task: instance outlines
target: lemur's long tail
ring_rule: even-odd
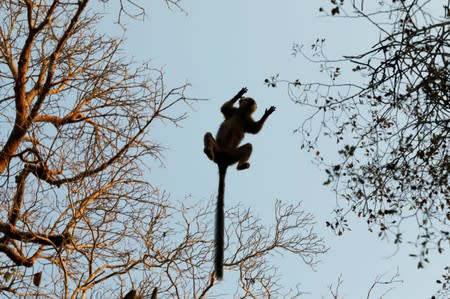
[[[223,271],[224,249],[224,198],[225,182],[225,178],[227,166],[219,165],[219,182],[217,203],[216,212],[215,238],[215,275],[218,280],[221,280],[223,277]]]

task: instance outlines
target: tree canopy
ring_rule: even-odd
[[[419,249],[417,253],[419,268],[423,267],[432,251],[443,252],[450,242],[450,153],[450,10],[448,1],[405,0],[401,1],[333,1],[320,9],[321,13],[334,17],[363,19],[378,32],[379,39],[366,46],[368,50],[357,53],[346,53],[343,57],[334,60],[327,58],[326,40],[321,38],[311,45],[310,52],[300,45],[293,45],[294,55],[300,55],[320,65],[320,69],[328,78],[322,82],[309,82],[305,79],[284,80],[277,76],[266,79],[266,84],[273,87],[287,82],[291,99],[296,103],[312,109],[310,116],[303,122],[298,131],[303,135],[303,146],[316,154],[317,159],[324,167],[328,177],[324,184],[332,187],[339,199],[335,211],[336,219],[326,223],[339,234],[349,229],[347,219],[349,212],[366,219],[370,229],[377,232],[380,237],[392,237],[394,244],[413,240]],[[337,152],[340,158],[336,162],[323,156],[324,137],[339,145]],[[405,226],[415,222],[417,231],[404,234]],[[361,76],[351,81],[341,73],[350,71]]]

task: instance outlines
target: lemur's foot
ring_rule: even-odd
[[[239,162],[237,166],[237,170],[244,170],[249,168],[250,167],[250,163],[246,162],[242,162],[244,163]]]
[[[215,158],[213,149],[205,147],[203,151],[204,151],[204,152],[210,160],[215,161]]]

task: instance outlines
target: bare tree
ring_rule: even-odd
[[[134,288],[139,295],[148,296],[157,289],[161,298],[204,298],[213,288],[211,221],[213,212],[211,206],[173,201],[163,192],[142,179],[146,167],[159,160],[162,148],[151,134],[156,120],[176,124],[184,118],[184,114],[176,114],[173,108],[190,101],[184,94],[188,84],[173,88],[165,86],[164,73],[147,65],[129,60],[121,48],[122,40],[100,33],[96,27],[101,19],[94,1],[9,0],[0,2],[0,15],[3,20],[0,26],[0,214],[0,292],[6,296],[52,298],[74,298],[123,296]],[[240,273],[239,281],[242,297],[250,297],[280,294],[277,277],[270,264],[269,253],[279,250],[298,255],[306,264],[314,266],[316,255],[326,251],[323,241],[312,231],[312,216],[301,211],[299,206],[292,207],[276,203],[275,227],[265,230],[250,212],[237,207],[227,211],[233,225],[229,232],[225,268]],[[120,1],[118,16],[139,16],[140,7],[129,1]],[[165,1],[169,5],[179,5],[179,1]]]
[[[379,299],[386,298],[387,294],[391,292],[397,285],[404,282],[400,279],[400,276],[397,271],[395,274],[385,279],[386,274],[377,275],[377,276],[369,287],[367,292],[366,299],[374,298]],[[344,299],[345,297],[340,294],[344,281],[341,274],[337,279],[336,285],[330,284],[328,288],[329,292],[329,298],[336,299]],[[321,298],[326,298],[325,296]]]
[[[311,47],[312,53],[305,52],[304,47],[294,44],[294,55],[300,55],[319,64],[321,71],[328,75],[328,82],[305,82],[301,79],[284,81],[275,76],[265,80],[270,87],[286,81],[293,101],[310,108],[312,112],[299,129],[304,138],[304,147],[315,152],[318,160],[325,168],[328,178],[325,183],[332,186],[340,199],[335,211],[337,218],[327,224],[339,234],[347,229],[347,215],[352,212],[366,219],[371,229],[377,231],[380,237],[391,237],[396,245],[406,239],[414,241],[418,248],[418,268],[428,261],[427,254],[432,251],[442,252],[449,245],[450,201],[450,150],[450,13],[448,0],[438,1],[416,0],[371,2],[355,1],[331,1],[331,7],[321,8],[322,12],[331,16],[358,18],[366,21],[379,32],[379,40],[375,41],[368,51],[361,53],[349,53],[341,59],[334,60],[326,58],[325,40],[319,38]],[[340,145],[338,152],[340,158],[337,162],[325,159],[317,141],[324,136]],[[413,236],[404,236],[402,226],[405,222],[416,223],[417,229]],[[351,71],[362,76],[350,82],[342,74],[353,77]]]

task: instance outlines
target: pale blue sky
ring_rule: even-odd
[[[317,219],[316,231],[326,238],[330,251],[323,257],[316,273],[292,256],[273,256],[275,263],[279,264],[284,286],[291,287],[300,281],[303,291],[311,292],[304,298],[319,298],[328,294],[327,286],[335,282],[340,273],[344,281],[341,291],[345,298],[365,298],[370,285],[378,274],[393,275],[398,267],[403,282],[385,298],[428,298],[437,287],[435,280],[439,278],[447,259],[442,256],[431,256],[432,264],[420,271],[416,269],[416,261],[407,255],[415,249],[405,244],[397,254],[389,258],[395,251],[395,247],[368,232],[364,219],[351,219],[352,231],[338,238],[323,223],[330,218],[335,202],[334,194],[322,184],[325,174],[312,164],[313,154],[300,150],[300,136],[291,133],[308,114],[305,108],[295,105],[289,100],[285,88],[269,89],[262,84],[265,78],[276,73],[285,78],[299,78],[303,81],[323,80],[315,66],[298,57],[290,56],[293,42],[310,45],[317,37],[326,37],[328,54],[337,57],[370,47],[370,41],[376,41],[378,33],[364,21],[319,17],[318,7],[329,1],[184,1],[183,6],[187,13],[167,9],[162,1],[153,1],[147,7],[148,17],[145,22],[129,22],[126,53],[138,60],[150,59],[155,67],[164,66],[168,86],[177,86],[187,81],[193,84],[188,93],[192,97],[211,99],[195,104],[182,128],[161,125],[155,134],[168,149],[165,153],[165,167],[153,169],[148,179],[170,193],[173,198],[182,198],[190,194],[193,200],[213,200],[217,189],[217,167],[202,154],[202,137],[207,130],[215,133],[222,119],[219,106],[244,86],[249,88],[248,94],[258,101],[257,119],[267,106],[275,105],[278,109],[269,119],[261,133],[247,138],[254,146],[250,169],[244,172],[228,171],[225,204],[231,206],[239,203],[253,207],[267,225],[271,224],[273,204],[277,198],[288,203],[302,201],[305,210],[314,214]],[[321,151],[332,153],[336,149],[330,144]],[[233,281],[226,271],[223,286]],[[380,288],[372,294],[381,295],[387,288]]]

